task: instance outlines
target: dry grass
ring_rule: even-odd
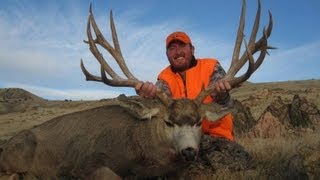
[[[318,124],[317,131],[311,132],[305,132],[287,137],[269,138],[265,139],[261,138],[245,138],[237,139],[237,142],[244,146],[249,153],[253,156],[253,168],[249,170],[236,172],[231,172],[227,170],[219,170],[213,175],[200,177],[200,179],[276,179],[288,179],[295,177],[294,179],[302,179],[306,178],[313,179],[320,177],[320,133],[319,129],[320,127]]]
[[[307,132],[300,136],[282,137],[272,139],[252,138],[247,138],[237,139],[237,141],[245,147],[253,157],[253,167],[249,170],[230,172],[232,171],[220,169],[214,172],[206,172],[190,177],[190,179],[205,180],[217,179],[218,180],[241,179],[247,180],[248,179],[316,179],[320,177],[320,131],[316,131],[314,132]]]

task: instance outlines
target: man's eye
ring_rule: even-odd
[[[175,47],[171,46],[169,48],[168,46],[168,51],[170,51],[170,52],[175,50]]]

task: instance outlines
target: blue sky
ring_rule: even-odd
[[[101,83],[86,81],[80,69],[80,59],[82,58],[89,71],[99,76],[99,65],[90,52],[87,45],[82,42],[86,37],[86,25],[90,0],[0,0],[0,88],[20,87],[47,99],[69,99],[78,100],[97,99],[114,97],[122,93],[133,95],[134,89],[109,87]],[[181,30],[189,34],[195,47],[196,57],[210,57],[219,59],[223,67],[227,70],[230,64],[241,8],[241,0],[202,0],[196,1],[174,0],[138,0],[134,1],[104,0],[93,0],[93,11],[97,22],[106,37],[110,41],[109,20],[109,10],[112,9],[123,54],[131,71],[140,79],[155,82],[158,72],[169,64],[165,55],[165,39],[168,34],[174,31]],[[271,46],[279,47],[277,50],[273,50],[262,65],[249,80],[253,82],[263,82],[314,79],[320,79],[320,22],[320,0],[315,0],[262,0],[261,28],[268,24],[268,9],[272,12],[274,19],[274,29],[269,40]],[[247,0],[246,33],[249,37],[257,6],[257,0]],[[103,52],[107,59],[112,60],[108,54]]]

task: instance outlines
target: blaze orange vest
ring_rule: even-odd
[[[164,80],[168,85],[172,95],[172,98],[183,98],[185,97],[191,99],[195,99],[201,91],[203,84],[204,84],[206,88],[209,84],[211,76],[216,65],[218,61],[214,59],[198,59],[196,66],[191,68],[186,71],[186,81],[184,84],[182,77],[177,73],[173,72],[170,66],[161,71],[158,77],[158,80]],[[233,125],[233,116],[229,113],[220,119],[220,120],[213,122],[203,118],[202,125],[202,131],[206,134],[213,136],[223,137],[228,139],[232,141],[233,139],[232,131]],[[210,95],[204,99],[203,103],[207,103],[214,102],[214,100]]]

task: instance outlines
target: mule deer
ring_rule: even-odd
[[[157,97],[154,101],[138,97],[134,98],[121,97],[113,104],[69,114],[55,118],[31,129],[25,130],[10,139],[1,147],[0,164],[0,172],[7,173],[22,173],[26,172],[45,179],[63,177],[72,177],[90,179],[126,177],[131,174],[141,177],[146,177],[162,175],[181,167],[196,158],[198,151],[201,134],[201,120],[205,115],[208,119],[216,120],[228,113],[229,109],[213,104],[202,104],[203,99],[215,91],[214,85],[203,88],[195,100],[185,99],[170,99],[161,89],[157,90]],[[86,70],[81,59],[81,67],[87,81],[97,81],[112,86],[134,87],[140,81],[132,75],[127,67],[121,52],[111,11],[110,16],[111,29],[114,47],[105,39],[96,23],[90,6],[87,28],[88,44],[92,53],[101,65],[101,76],[94,76]],[[243,1],[240,23],[231,64],[225,79],[234,87],[247,80],[254,71],[261,65],[267,52],[272,47],[268,46],[267,40],[272,30],[272,17],[269,11],[270,19],[268,27],[264,29],[262,37],[256,42],[256,36],[258,31],[260,15],[260,1],[259,4],[253,29],[248,45],[243,36],[246,3]],[[127,78],[121,78],[108,64],[99,51],[97,44],[106,49],[114,58]],[[249,62],[247,72],[236,78],[236,74],[246,62]],[[246,51],[239,57],[242,42],[246,45]],[[256,52],[260,52],[258,59],[254,60],[253,56]],[[96,39],[92,35],[91,28],[95,32]]]

